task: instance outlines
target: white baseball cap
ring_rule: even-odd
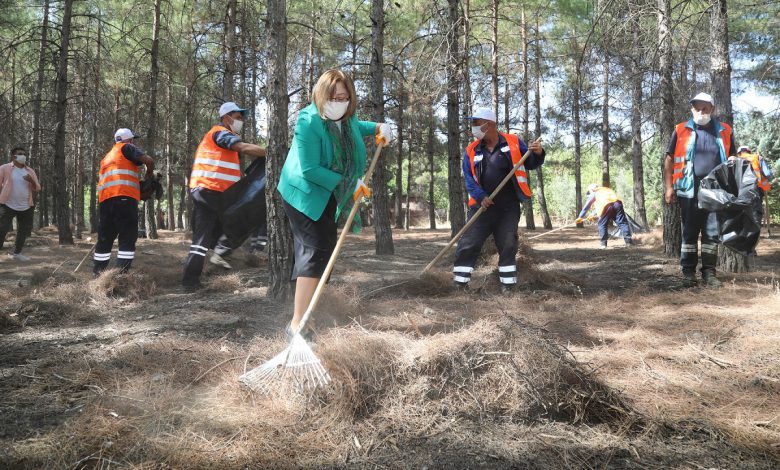
[[[130,129],[126,128],[120,128],[114,133],[115,142],[121,142],[130,140],[138,136],[133,133]]]
[[[225,102],[220,106],[219,111],[219,117],[221,118],[227,114],[238,111],[238,112],[245,113],[246,109],[239,107],[236,103],[232,102]]]
[[[481,119],[490,121],[497,122],[496,115],[492,109],[488,108],[480,108],[476,110],[473,116],[468,116],[467,119],[472,120]]]
[[[744,151],[750,152],[750,148],[747,146],[743,145],[738,148],[737,153],[738,154]]]
[[[598,187],[598,185],[594,183],[595,184],[590,184],[587,188],[587,192],[590,193],[594,192]]]
[[[711,104],[714,106],[715,104],[713,99],[711,95],[703,92],[699,93],[694,97],[690,100],[690,104],[692,104],[696,101],[706,102]]]

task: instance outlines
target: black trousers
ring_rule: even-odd
[[[516,257],[518,246],[518,238],[517,229],[521,211],[519,202],[502,207],[492,206],[483,213],[459,241],[456,249],[453,273],[455,282],[465,284],[469,282],[483,245],[489,236],[493,236],[499,255],[499,261],[498,266],[500,283],[507,285],[513,285],[517,283]],[[477,211],[478,207],[469,208],[468,219],[470,220]]]
[[[222,226],[219,215],[222,204],[222,193],[202,188],[196,188],[189,193],[193,204],[192,220],[193,236],[192,243],[189,250],[184,269],[182,284],[186,286],[198,285],[208,250],[213,249],[222,234]]]
[[[719,238],[716,214],[698,208],[697,198],[687,198],[679,197],[678,199],[681,209],[682,233],[682,239],[680,263],[683,273],[695,273],[698,262],[698,242],[701,235],[701,272],[714,274],[716,269]]]
[[[283,200],[283,207],[290,223],[294,239],[294,255],[295,261],[291,281],[295,281],[298,277],[321,278],[337,243],[337,223],[336,219],[337,205],[335,197],[331,196],[320,218],[315,221]]]
[[[130,268],[134,259],[136,244],[138,236],[138,201],[129,197],[120,196],[105,200],[99,204],[98,239],[95,246],[93,271],[96,275],[105,270],[108,266],[114,242],[118,237],[117,267],[124,272]]]
[[[0,204],[0,249],[2,249],[7,232],[11,230],[13,218],[17,219],[17,227],[14,254],[19,254],[22,250],[26,239],[30,236],[33,224],[34,206],[22,211],[18,211],[10,208],[4,204]]]

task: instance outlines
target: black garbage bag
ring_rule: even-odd
[[[265,158],[257,158],[245,171],[245,176],[226,190],[223,194],[223,200],[222,223],[223,233],[228,239],[230,246],[236,248],[241,246],[253,233],[266,224],[266,213],[265,190],[266,185],[265,164]]]
[[[741,159],[720,164],[702,179],[698,195],[698,207],[716,213],[717,217],[720,241],[724,246],[744,255],[752,253],[759,239],[761,225],[761,221],[755,218],[755,206],[761,204],[761,199],[756,182],[756,177],[748,161]]]
[[[142,201],[145,201],[153,198],[156,200],[161,200],[164,194],[164,188],[160,182],[158,177],[154,177],[141,181],[140,186],[140,197]]]

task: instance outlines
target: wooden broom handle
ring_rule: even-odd
[[[315,308],[316,308],[329,277],[332,272],[337,258],[343,246],[346,237],[358,212],[363,196],[362,192],[358,198],[354,203],[339,237],[336,245],[323,274],[318,283],[312,298],[299,324],[296,334],[302,331]],[[363,177],[363,182],[367,185],[370,181],[380,155],[383,145],[377,145],[373,158],[367,171]]]
[[[465,225],[450,241],[438,254],[423,270],[421,274],[423,274],[430,270],[462,236],[486,210],[481,204],[478,210],[469,220]],[[492,193],[488,196],[491,201],[514,175],[519,168],[531,154],[531,150],[528,150],[514,166]],[[540,136],[534,143],[539,141],[542,137]]]

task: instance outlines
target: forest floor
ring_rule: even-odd
[[[285,346],[281,331],[290,317],[291,305],[266,300],[267,255],[250,256],[242,250],[233,255],[233,272],[207,268],[204,290],[188,295],[179,288],[181,265],[189,244],[183,234],[163,231],[159,240],[139,240],[133,275],[106,274],[93,281],[89,260],[76,275],[73,270],[92,244],[87,239],[72,247],[58,247],[52,230],[37,231],[25,251],[33,260],[22,265],[3,255],[0,261],[0,468],[496,468],[588,468],[769,469],[780,465],[780,240],[761,240],[754,273],[722,276],[723,289],[682,288],[677,263],[659,254],[657,234],[642,235],[638,247],[599,250],[595,228],[567,229],[523,244],[518,258],[520,285],[516,293],[501,295],[497,283],[495,250],[487,247],[469,292],[455,292],[449,284],[449,265],[441,265],[434,276],[420,279],[417,274],[448,240],[448,231],[396,231],[394,256],[375,256],[371,232],[350,238],[317,314],[317,350],[334,379],[329,388],[286,400],[252,393],[236,380],[241,373],[264,362]]]

